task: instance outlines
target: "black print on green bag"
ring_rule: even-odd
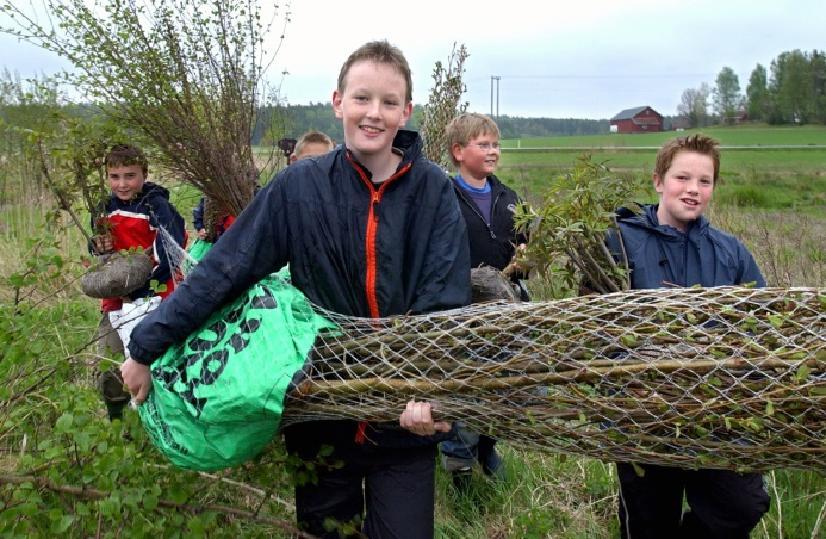
[[[162,381],[164,387],[171,391],[175,391],[195,409],[195,417],[199,417],[209,399],[194,396],[200,386],[211,385],[217,381],[223,372],[231,356],[230,350],[237,355],[248,346],[251,336],[262,326],[259,318],[241,318],[245,313],[249,315],[249,309],[276,309],[279,303],[268,289],[262,288],[259,295],[252,296],[249,301],[238,306],[206,329],[215,335],[214,340],[197,337],[188,341],[187,348],[192,352],[186,352],[183,360],[175,370],[157,370],[153,374]],[[188,370],[201,362],[197,377],[189,378]],[[227,333],[231,329],[235,330],[221,347]],[[185,390],[175,389],[176,384],[184,384]]]

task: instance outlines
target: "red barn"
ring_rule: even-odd
[[[621,111],[610,120],[610,128],[611,132],[624,133],[647,132],[656,132],[663,131],[663,117],[649,106],[641,106]]]

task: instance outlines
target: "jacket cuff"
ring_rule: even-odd
[[[136,343],[133,339],[129,344],[129,353],[131,358],[137,362],[143,365],[150,366],[154,360],[150,352]]]

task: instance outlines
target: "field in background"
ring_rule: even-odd
[[[721,152],[721,180],[715,192],[715,204],[769,210],[792,210],[815,216],[822,215],[826,204],[826,148],[815,147],[811,149],[788,148],[780,149],[775,147],[807,144],[826,145],[826,127],[807,126],[803,127],[757,127],[709,128],[701,131],[720,140],[723,145],[738,146],[724,148]],[[537,202],[549,179],[569,168],[578,155],[590,154],[595,161],[604,163],[615,172],[638,182],[640,186],[640,202],[651,202],[655,198],[649,181],[655,164],[656,148],[667,139],[700,131],[684,131],[630,135],[610,135],[521,139],[518,143],[523,148],[545,148],[534,150],[507,150],[518,142],[504,140],[498,175],[530,202]],[[753,145],[772,146],[761,148]]]
[[[668,131],[655,133],[617,134],[578,136],[536,137],[518,139],[507,139],[502,141],[503,148],[549,148],[610,146],[619,147],[659,146],[665,141],[677,136],[681,136],[697,132],[703,132],[718,139],[722,145],[730,146],[739,145],[826,145],[826,127],[814,125],[798,126],[760,126],[744,125],[731,127],[712,127],[696,130],[688,130],[680,132]]]

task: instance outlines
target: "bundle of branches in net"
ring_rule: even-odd
[[[488,303],[450,312],[375,320],[347,318],[324,312],[338,328],[322,332],[303,371],[296,376],[286,404],[284,423],[333,418],[396,422],[408,398],[433,400],[442,419],[465,421],[469,428],[522,446],[605,459],[687,467],[759,470],[781,467],[826,470],[826,290],[813,288],[763,288],[719,287],[642,290],[535,303]]]
[[[160,164],[200,190],[225,212],[236,215],[251,201],[258,174],[250,141],[263,98],[262,75],[278,51],[285,32],[276,30],[276,45],[264,50],[263,41],[273,28],[278,11],[267,24],[257,3],[226,0],[162,0],[146,3],[105,0],[91,4],[82,0],[45,0],[40,11],[12,1],[0,0],[0,7],[14,23],[7,31],[69,59],[76,69],[68,76],[73,85],[91,97],[107,115],[152,142],[158,148]],[[283,25],[289,20],[289,13],[283,14]]]

